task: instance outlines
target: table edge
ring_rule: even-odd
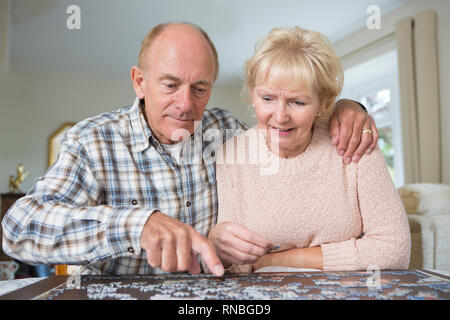
[[[11,292],[4,295],[0,296],[0,300],[29,300],[35,298],[40,295],[52,288],[54,288],[66,282],[69,276],[51,276],[42,280]]]

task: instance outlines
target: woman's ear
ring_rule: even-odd
[[[143,99],[145,96],[145,92],[144,87],[145,89],[145,83],[144,74],[141,69],[135,66],[132,66],[130,73],[131,78],[134,90],[136,94],[136,95],[139,99]]]
[[[256,98],[254,90],[254,88],[250,89],[246,89],[248,90],[249,103],[250,101],[252,108],[255,108],[254,103],[254,102]]]
[[[325,103],[322,101],[319,106],[317,113],[317,117],[321,117],[323,114],[325,109],[324,107]]]
[[[333,101],[332,103],[330,99],[325,97],[321,99],[321,102],[319,107],[319,111],[322,115],[330,112],[330,108],[334,107],[334,103]],[[333,104],[333,106],[332,107],[331,103]]]
[[[325,113],[326,114],[330,110],[326,108],[327,104],[327,100],[325,99],[321,99],[322,101],[320,102],[316,117],[316,119],[321,120]]]

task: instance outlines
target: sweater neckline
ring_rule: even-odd
[[[260,164],[262,167],[269,168],[268,173],[286,175],[294,175],[303,173],[307,170],[311,169],[323,156],[326,150],[330,145],[330,140],[326,125],[314,125],[312,136],[309,144],[303,152],[296,156],[289,158],[281,158],[270,150],[266,142],[266,138],[260,129],[259,130],[256,125],[249,130],[256,130],[258,135],[258,139],[261,139],[257,146],[263,150],[259,150]]]

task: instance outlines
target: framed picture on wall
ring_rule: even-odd
[[[49,147],[48,166],[50,167],[56,160],[60,151],[62,139],[63,139],[65,134],[69,129],[75,125],[75,123],[73,122],[67,122],[63,124],[62,124],[57,130],[53,132],[49,139],[48,143]]]

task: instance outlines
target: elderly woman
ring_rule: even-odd
[[[378,149],[362,158],[359,162],[345,165],[331,143],[327,122],[342,88],[343,72],[339,60],[327,39],[321,34],[295,27],[273,29],[259,44],[254,55],[246,64],[246,86],[256,113],[257,125],[226,143],[217,150],[217,179],[219,206],[218,222],[209,234],[225,267],[234,272],[248,272],[267,266],[277,266],[331,270],[408,269],[410,254],[410,236],[408,222],[403,206],[389,175],[382,155]]]

